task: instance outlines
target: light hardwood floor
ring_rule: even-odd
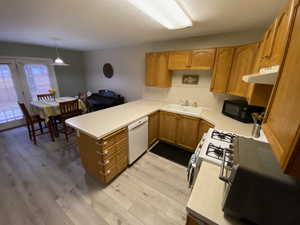
[[[118,225],[130,224],[135,225],[181,225],[185,224],[186,214],[185,208],[190,192],[187,187],[186,180],[186,169],[183,167],[151,153],[147,153],[132,166],[125,171],[106,187],[86,173],[80,163],[79,154],[76,150],[75,137],[71,137],[72,144],[66,144],[63,137],[59,138],[56,142],[51,142],[49,137],[45,136],[38,137],[38,146],[33,145],[28,139],[25,128],[18,128],[0,133],[0,225],[103,225],[107,224]]]

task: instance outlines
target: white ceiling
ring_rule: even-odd
[[[241,31],[265,27],[269,25],[275,16],[286,1],[278,0],[179,0],[194,22],[194,26],[188,29],[172,31],[166,29],[145,15],[133,6],[126,0],[1,0],[0,13],[0,40],[53,46],[53,37],[60,38],[60,47],[81,50],[92,50],[131,45],[139,43],[182,38],[206,35],[219,33]]]

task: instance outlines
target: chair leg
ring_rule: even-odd
[[[51,119],[50,118],[47,125],[49,130],[50,136],[52,141],[55,142],[53,131],[53,128]]]
[[[32,136],[29,124],[27,124],[27,128],[30,140],[32,140]]]
[[[35,146],[37,144],[35,131],[34,126],[34,124],[31,124],[32,133],[33,139]]]
[[[69,141],[68,136],[68,128],[65,122],[65,120],[63,123],[65,136],[66,140],[67,143]]]
[[[39,127],[42,135],[44,133],[43,130],[42,124],[40,120],[39,125]]]

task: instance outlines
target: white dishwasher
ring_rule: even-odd
[[[133,123],[128,126],[129,138],[129,164],[131,164],[139,157],[148,149],[148,117],[145,117]]]

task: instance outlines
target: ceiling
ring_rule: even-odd
[[[194,26],[183,30],[167,30],[130,4],[127,0],[24,0],[2,0],[0,10],[0,41],[7,41],[36,44],[50,46],[54,45],[53,37],[61,39],[59,42],[60,47],[79,50],[91,50],[109,48],[136,44],[140,43],[199,36],[220,33],[242,31],[266,27],[271,23],[275,16],[286,1],[278,0],[178,0],[193,20]]]

